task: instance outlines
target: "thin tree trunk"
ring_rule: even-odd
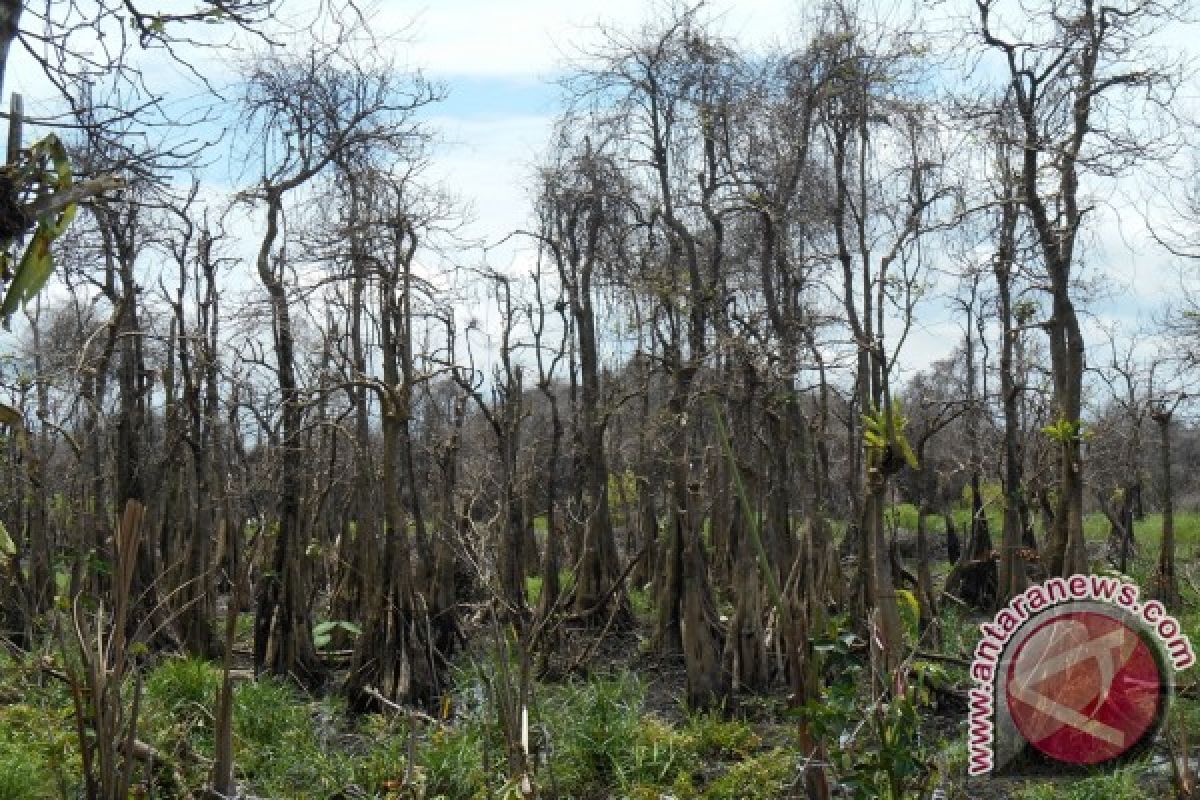
[[[320,681],[322,671],[312,639],[312,622],[304,532],[300,518],[301,466],[305,464],[300,441],[303,412],[295,372],[294,341],[286,290],[277,275],[274,248],[282,212],[282,191],[269,189],[267,193],[267,226],[257,258],[258,274],[269,295],[272,314],[274,342],[282,404],[279,495],[275,540],[270,569],[261,579],[255,623],[254,661],[256,671],[268,670],[280,676],[293,676],[304,685],[314,685]]]
[[[1169,607],[1174,608],[1179,606],[1180,598],[1175,567],[1176,545],[1175,535],[1173,485],[1171,469],[1171,456],[1170,427],[1173,413],[1165,410],[1153,412],[1152,417],[1159,429],[1160,451],[1162,521],[1161,543],[1157,569],[1154,578],[1154,588],[1155,596]]]

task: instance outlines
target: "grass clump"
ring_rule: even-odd
[[[698,754],[706,758],[718,757],[736,759],[745,758],[760,748],[763,740],[744,720],[726,719],[715,713],[703,713],[692,716],[688,721],[686,731],[693,739]]]
[[[366,751],[352,760],[353,783],[367,791],[382,795],[392,786],[398,785],[404,778],[408,764],[408,728],[403,717],[388,718],[381,715],[370,715],[360,720],[360,733],[363,742],[367,743]]]
[[[1030,783],[1016,792],[1015,797],[1019,800],[1095,800],[1100,797],[1106,800],[1141,800],[1147,796],[1145,786],[1139,784],[1139,772],[1136,768],[1130,767],[1111,773],[1105,773],[1058,783]]]
[[[23,661],[0,657],[0,748],[0,800],[35,800],[72,796],[79,789],[81,769],[73,724],[72,707],[63,686],[56,682],[41,684],[32,678],[33,668]]]
[[[787,796],[789,787],[795,776],[795,755],[784,748],[776,748],[737,763],[709,785],[701,796],[703,800],[772,800],[779,797]]]
[[[418,761],[428,797],[443,797],[449,800],[470,800],[485,791],[488,784],[488,778],[483,769],[483,738],[485,731],[480,719],[476,718],[456,727],[436,730],[422,746],[418,754]]]
[[[31,762],[28,753],[18,748],[11,749],[6,744],[0,747],[0,800],[37,800],[54,797],[50,790],[51,784],[43,767],[35,762]]]
[[[155,708],[175,717],[199,715],[211,719],[221,682],[221,671],[209,662],[194,658],[170,658],[159,665],[147,678],[145,684],[146,698]]]
[[[633,675],[624,674],[609,678],[593,678],[586,683],[551,688],[542,699],[542,715],[549,737],[552,756],[549,766],[555,779],[563,786],[582,791],[613,785],[621,766],[629,763],[634,740],[640,721],[639,709],[645,690]]]
[[[640,719],[627,749],[619,753],[613,763],[615,785],[634,795],[669,787],[675,796],[688,796],[692,789],[692,775],[700,765],[696,737],[689,732],[677,730],[664,721],[652,716],[645,716]]]
[[[297,692],[288,685],[269,677],[261,677],[256,680],[242,683],[235,689],[234,716],[234,728],[236,736],[245,744],[261,748],[269,748],[287,743],[298,744],[306,743],[312,733],[308,722],[306,710]]]

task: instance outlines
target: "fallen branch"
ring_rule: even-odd
[[[968,610],[973,610],[969,604],[957,596],[947,591],[943,591],[940,596],[950,600],[957,604],[961,607]]]
[[[393,701],[386,697],[374,687],[367,686],[362,689],[364,693],[380,702],[383,706],[399,713],[437,725],[443,725],[442,721],[417,709],[403,706]]]

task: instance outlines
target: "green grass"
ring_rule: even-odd
[[[1179,560],[1200,557],[1200,511],[1175,511],[1175,533]],[[1134,535],[1142,552],[1143,559],[1151,555],[1156,558],[1161,539],[1162,517],[1161,513],[1154,513],[1134,522]],[[910,531],[917,529],[917,509],[912,503],[898,503],[887,508],[885,519],[889,531],[894,527]],[[1090,542],[1105,542],[1111,529],[1107,519],[1101,512],[1092,512],[1084,516],[1084,538]],[[1003,509],[998,501],[984,504],[989,527],[994,538],[1001,533],[1003,521]],[[961,505],[951,512],[958,534],[963,537],[968,528],[971,516],[969,507]],[[927,515],[927,529],[931,535],[945,535],[945,524],[942,514]],[[1035,531],[1040,538],[1046,534],[1039,525]],[[844,533],[844,522],[836,529],[839,535]]]
[[[1102,800],[1143,800],[1150,795],[1143,779],[1144,770],[1136,766],[1129,766],[1113,772],[1061,781],[1029,783],[1015,793],[1016,800]]]
[[[51,787],[43,770],[36,763],[31,763],[25,753],[19,749],[0,748],[0,800],[35,800],[53,797]]]
[[[751,757],[736,764],[706,788],[702,796],[703,800],[770,800],[786,795],[796,771],[797,755],[783,748],[777,748],[760,755]]]
[[[532,606],[536,606],[540,599],[542,587],[544,582],[542,575],[528,575],[526,579],[526,593],[528,603]],[[570,593],[574,587],[574,574],[572,570],[564,568],[559,570],[559,578],[560,590],[564,593]]]
[[[885,509],[885,527],[889,532],[894,528],[915,532],[918,524],[918,515],[916,506],[910,503],[899,503]],[[970,508],[964,505],[951,510],[951,516],[954,521],[955,528],[960,537],[964,536],[969,528],[971,517]],[[1002,528],[1002,509],[996,504],[985,505],[984,510],[988,520],[989,530],[996,536]],[[926,514],[927,530],[930,536],[944,536],[946,532],[944,514]]]
[[[683,800],[776,797],[781,783],[792,777],[797,754],[786,751],[764,749],[762,740],[750,724],[713,714],[693,715],[677,725],[644,710],[645,687],[632,673],[622,672],[567,683],[537,686],[531,712],[531,742],[543,761],[536,778],[547,796],[570,798],[615,797],[654,800],[667,795]],[[481,679],[482,664],[458,672],[460,695],[454,720],[421,741],[416,763],[426,785],[426,796],[462,800],[484,796],[489,789],[503,795],[503,743],[497,728],[490,720],[486,702],[469,688]],[[490,754],[491,770],[482,768],[485,751]]]
[[[384,797],[385,787],[405,774],[408,735],[403,723],[370,716],[361,719],[359,731],[349,729],[343,704],[334,696],[315,701],[286,682],[267,677],[235,684],[233,725],[237,779],[252,795],[317,800],[339,795],[352,785],[367,791],[371,797]],[[220,669],[214,664],[193,659],[174,658],[165,660],[147,675],[142,737],[165,754],[194,753],[198,758],[179,758],[177,764],[191,786],[202,786],[208,777],[208,764],[213,752],[213,712],[220,683]]]
[[[152,707],[174,717],[197,715],[206,718],[212,717],[218,691],[221,684],[221,672],[213,663],[193,658],[169,658],[154,670],[145,681],[146,698]]]
[[[636,587],[630,587],[628,593],[631,606],[636,616],[644,620],[651,619],[654,611],[654,601],[650,592],[646,588]]]
[[[39,680],[39,667],[33,658],[16,659],[0,654],[0,800],[40,800],[74,795],[81,787],[81,765],[72,725],[73,717],[72,705],[65,687],[57,681]]]

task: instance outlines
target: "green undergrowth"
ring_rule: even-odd
[[[1145,769],[1137,766],[1129,766],[1111,772],[1059,781],[1035,783],[1029,782],[1015,792],[1013,800],[1109,800],[1145,800],[1148,796],[1144,778]]]
[[[634,674],[623,672],[583,680],[537,687],[531,714],[531,750],[538,765],[536,779],[544,796],[567,798],[658,798],[664,796],[710,800],[729,797],[756,797],[745,793],[745,779],[753,775],[760,786],[778,785],[782,763],[795,764],[795,753],[786,759],[767,746],[748,723],[711,714],[691,715],[678,725],[643,710],[646,690]],[[483,693],[468,691],[461,698],[457,720],[433,733],[419,758],[423,760],[425,789],[429,797],[481,798],[504,785],[499,767],[503,757],[503,741],[497,726],[491,723]],[[459,675],[458,686],[479,686],[470,669]],[[491,776],[480,765],[490,761],[497,767]],[[778,796],[774,790],[762,797]]]
[[[1175,530],[1179,557],[1189,559],[1200,554],[1200,511],[1185,510],[1175,512]],[[1156,553],[1161,540],[1162,514],[1154,513],[1135,521],[1134,534],[1140,549],[1145,553]],[[888,531],[894,528],[910,531],[917,529],[917,507],[910,503],[897,503],[887,509],[885,518]],[[1101,512],[1091,512],[1084,516],[1084,534],[1088,542],[1105,542],[1111,529],[1107,519]],[[997,538],[1002,530],[1003,498],[993,498],[993,502],[986,502],[984,507],[992,537]],[[959,537],[965,536],[971,516],[969,507],[964,504],[955,508],[951,513]],[[943,514],[927,514],[927,529],[931,536],[945,536],[946,530]],[[1040,538],[1045,532],[1038,526],[1037,534]],[[989,498],[985,490],[985,501]]]
[[[238,783],[247,796],[293,800],[348,798],[475,800],[509,797],[504,744],[489,692],[498,666],[485,658],[454,671],[451,698],[431,718],[419,717],[414,732],[407,713],[350,716],[334,692],[318,698],[271,678],[238,680],[235,687],[234,742]],[[803,759],[795,739],[795,723],[780,692],[764,698],[741,698],[740,709],[757,709],[753,723],[717,714],[688,714],[647,700],[646,684],[640,676],[618,668],[610,673],[534,686],[529,715],[530,746],[540,798],[633,798],[637,800],[766,800],[792,793]],[[953,798],[973,796],[966,781],[965,712],[945,711],[937,720],[922,687],[935,684],[963,688],[970,684],[961,665],[917,659],[914,713],[869,716],[861,678],[862,655],[824,650],[827,691],[813,720],[823,729],[843,792],[858,783],[867,798],[887,770],[919,780],[927,774]],[[50,800],[84,797],[71,701],[55,657],[0,655],[0,800]],[[194,791],[206,785],[212,765],[215,707],[221,676],[218,665],[193,659],[163,656],[146,668],[139,738],[154,747]],[[1135,764],[1113,773],[1075,779],[1008,780],[1004,795],[1022,800],[1143,797],[1148,788],[1165,793],[1166,780]],[[1194,645],[1200,648],[1200,604],[1191,554],[1200,538],[1200,514],[1179,514],[1182,607],[1175,612]],[[983,616],[946,601],[940,610],[940,645],[920,647],[969,660]],[[1139,552],[1128,573],[1145,588],[1157,560],[1157,516],[1138,522]],[[1197,668],[1178,676],[1182,690],[1173,707],[1176,725],[1200,732],[1200,700],[1196,696]],[[640,619],[651,611],[648,594],[637,588],[629,594]],[[1108,528],[1091,526],[1088,535],[1104,538]],[[540,586],[531,578],[530,599],[535,603]],[[876,742],[892,741],[891,753]]]
[[[534,608],[539,602],[544,581],[543,576],[539,575],[530,575],[525,578],[527,601]],[[565,594],[573,592],[575,577],[572,569],[564,568],[559,570],[559,577],[560,591]]]
[[[0,656],[0,800],[39,800],[69,796],[78,788],[80,766],[71,727],[71,704],[65,688],[40,671],[32,660]]]
[[[505,796],[504,744],[480,676],[488,664],[458,670],[446,720],[422,718],[412,738],[407,714],[350,716],[336,698],[312,698],[285,682],[267,678],[241,680],[235,685],[234,735],[237,780],[250,796],[296,800],[342,797],[471,800]],[[765,739],[749,723],[715,714],[687,715],[673,722],[644,709],[645,687],[633,673],[619,672],[582,680],[536,686],[530,716],[530,740],[541,796],[564,798],[661,798],[708,800],[776,797],[793,777],[798,754]],[[60,683],[39,680],[29,663],[5,657],[0,664],[0,800],[35,800],[81,797],[80,770],[69,695]],[[147,670],[138,737],[156,749],[193,790],[205,786],[211,770],[216,700],[221,678],[218,665],[193,659],[167,658]],[[415,759],[409,766],[410,737]]]

